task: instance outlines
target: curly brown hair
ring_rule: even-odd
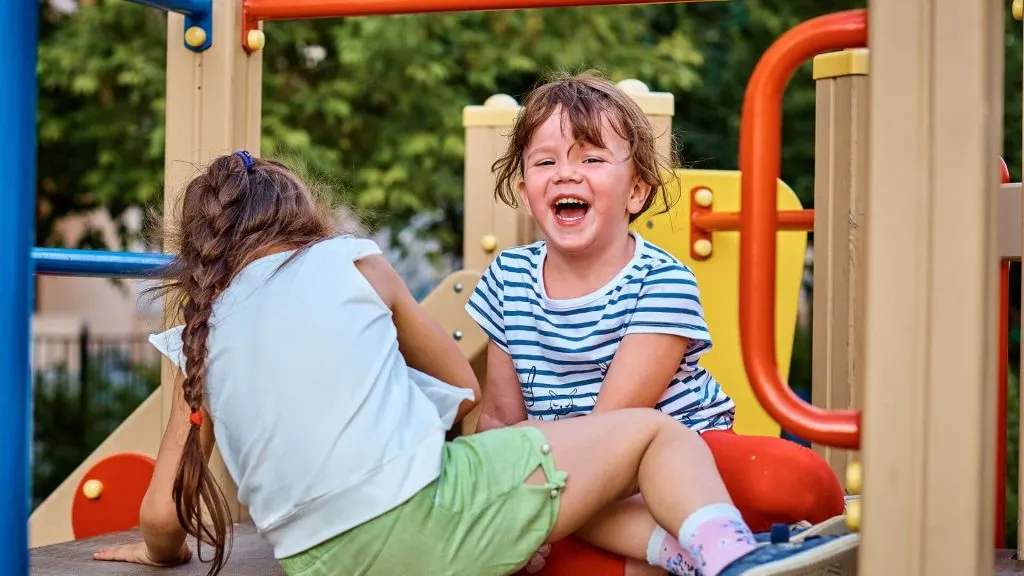
[[[203,404],[211,317],[214,300],[245,265],[272,250],[295,249],[282,267],[310,246],[336,235],[337,231],[329,205],[282,163],[254,158],[243,152],[219,157],[187,185],[183,195],[180,221],[175,231],[165,232],[168,250],[177,252],[168,269],[166,281],[153,290],[173,295],[168,311],[179,313],[185,322],[182,337],[185,361],[184,398],[193,413],[198,412]],[[173,497],[179,522],[188,534],[212,545],[215,551],[208,574],[212,576],[221,571],[227,558],[231,525],[230,508],[202,453],[199,425],[192,423],[173,485]],[[209,513],[211,526],[203,525],[201,507]]]
[[[518,206],[516,185],[523,176],[523,155],[535,132],[559,107],[562,111],[563,122],[569,122],[574,140],[605,148],[601,134],[603,121],[606,117],[615,133],[629,144],[636,173],[651,189],[641,210],[629,217],[631,223],[650,208],[655,198],[660,195],[664,209],[670,207],[666,178],[672,176],[672,170],[676,165],[674,143],[669,159],[659,156],[655,143],[656,138],[651,123],[635,100],[595,70],[576,73],[558,72],[529,93],[513,126],[506,150],[491,166],[497,181],[494,198],[514,208]]]

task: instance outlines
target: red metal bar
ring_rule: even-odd
[[[1000,267],[1000,302],[998,360],[997,370],[998,378],[998,398],[997,431],[995,527],[994,537],[996,549],[1005,548],[1006,501],[1007,469],[1006,454],[1008,430],[1007,428],[1008,380],[1009,324],[1010,260],[1002,260]],[[1009,177],[1005,176],[1004,183],[1008,183]]]
[[[708,231],[735,231],[740,230],[741,220],[741,212],[709,212],[693,213],[691,217],[692,226]],[[808,231],[813,230],[814,220],[814,212],[813,209],[778,211],[778,230],[791,231]]]
[[[670,0],[244,0],[243,9],[248,16],[258,21],[297,19],[332,18],[351,16],[383,15],[490,10],[515,10],[540,8],[666,3]]]
[[[259,29],[260,22],[276,20],[332,18],[359,16],[497,10],[515,10],[544,8],[668,3],[668,1],[685,2],[699,2],[708,0],[244,0],[242,4],[243,25],[241,39],[246,52],[251,52],[247,39],[250,31]]]
[[[781,107],[784,90],[797,68],[816,54],[867,45],[867,14],[865,10],[850,10],[814,18],[791,29],[770,46],[759,61],[748,84],[743,104],[740,137],[740,160],[742,199],[740,246],[740,330],[744,363],[753,392],[767,412],[788,432],[815,443],[848,449],[859,449],[860,413],[855,411],[829,411],[814,406],[800,399],[780,377],[776,360],[775,322],[777,200],[777,181],[780,171]]]

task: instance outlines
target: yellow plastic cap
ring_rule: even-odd
[[[263,50],[266,41],[264,32],[261,30],[250,30],[247,35],[247,45],[250,50],[255,51]]]
[[[91,500],[95,500],[102,494],[103,488],[103,483],[95,479],[90,479],[84,483],[82,490],[84,495]]]
[[[196,26],[192,26],[186,30],[184,37],[187,44],[194,48],[201,46],[206,42],[207,34],[203,28]]]

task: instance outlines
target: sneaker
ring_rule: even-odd
[[[788,525],[784,524],[777,524],[773,525],[771,531],[765,532],[759,532],[754,534],[755,541],[759,543],[772,543],[787,542],[806,531],[814,527],[813,525],[806,521],[801,521],[796,523]]]
[[[837,536],[850,533],[847,523],[845,515],[838,515],[812,526],[808,526],[806,529],[795,532],[792,537],[792,541],[799,541],[814,536]]]
[[[797,541],[779,543],[761,544],[754,550],[736,560],[720,572],[719,576],[857,576],[857,556],[859,544],[859,534],[852,533],[835,536],[813,536]]]

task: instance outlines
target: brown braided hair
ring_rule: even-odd
[[[173,497],[179,522],[186,533],[212,545],[215,550],[208,575],[213,576],[221,571],[226,560],[231,532],[231,516],[227,501],[203,456],[200,435],[200,411],[204,398],[210,319],[214,300],[228,285],[232,278],[249,262],[276,249],[297,250],[282,266],[288,263],[304,249],[337,234],[330,207],[284,165],[277,162],[253,158],[244,152],[218,157],[197,177],[188,184],[184,192],[178,230],[168,236],[168,250],[178,252],[170,267],[166,283],[156,289],[177,295],[173,309],[182,315],[185,325],[182,335],[185,370],[183,393],[193,417],[173,487]],[[212,526],[203,525],[202,508],[209,513]]]

